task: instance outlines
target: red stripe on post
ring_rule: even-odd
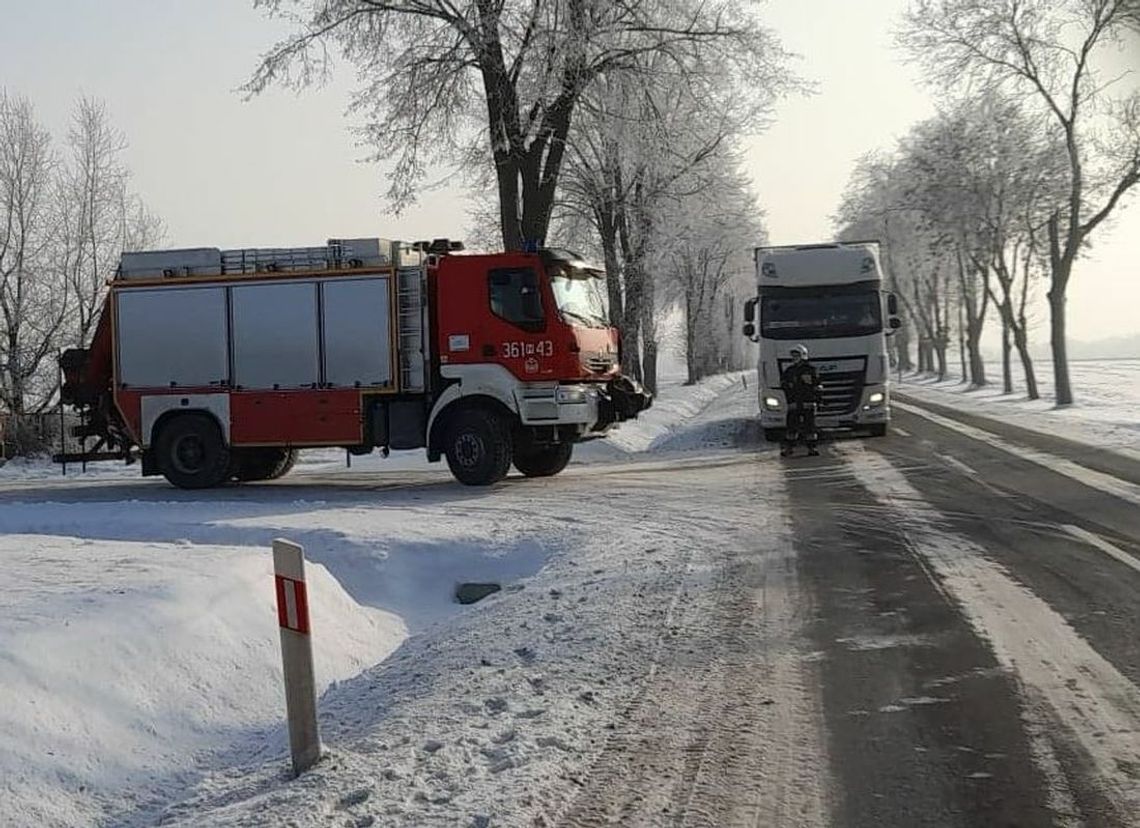
[[[310,633],[310,625],[308,611],[306,585],[304,581],[288,578],[284,576],[276,575],[275,580],[278,619],[280,627],[306,635]]]

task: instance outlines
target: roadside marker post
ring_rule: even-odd
[[[308,601],[304,569],[304,551],[300,545],[281,539],[274,539],[273,550],[276,598],[282,653],[287,715],[293,770],[297,776],[312,766],[320,757],[320,749]]]

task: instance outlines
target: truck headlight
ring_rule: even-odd
[[[885,397],[884,392],[875,392],[869,395],[868,400],[869,404],[874,405],[880,404],[884,401]]]
[[[780,399],[770,396],[765,398],[764,403],[767,408],[775,410],[780,408]]]
[[[586,390],[579,388],[572,388],[558,387],[556,394],[556,399],[559,404],[582,403],[586,401]]]

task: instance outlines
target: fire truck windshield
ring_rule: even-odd
[[[604,278],[596,271],[577,268],[562,268],[552,273],[551,283],[555,301],[562,316],[572,323],[592,327],[608,327],[608,300]]]

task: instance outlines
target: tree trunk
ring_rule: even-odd
[[[1007,299],[1002,308],[1002,356],[1003,394],[1013,394],[1013,389],[1011,358],[1011,336],[1010,319],[1012,315],[1012,310]]]
[[[1055,397],[1057,406],[1066,406],[1072,404],[1073,400],[1067,353],[1065,305],[1066,301],[1063,290],[1056,290],[1056,274],[1054,274],[1054,287],[1048,294],[1051,313],[1051,343],[1055,383]]]
[[[909,328],[909,324],[905,324],[898,329],[894,337],[898,370],[902,372],[910,372],[915,367],[911,361],[909,347],[910,343]]]
[[[963,318],[963,307],[959,302],[958,311],[959,351],[961,367],[961,383],[968,383],[968,378],[967,348],[966,341],[966,327]]]
[[[937,360],[937,377],[940,382],[946,379],[947,371],[947,346],[944,340],[935,344],[935,353]]]
[[[1035,370],[1029,350],[1025,326],[1017,326],[1014,332],[1014,342],[1020,358],[1025,378],[1028,400],[1039,400],[1039,391],[1035,375]]]

